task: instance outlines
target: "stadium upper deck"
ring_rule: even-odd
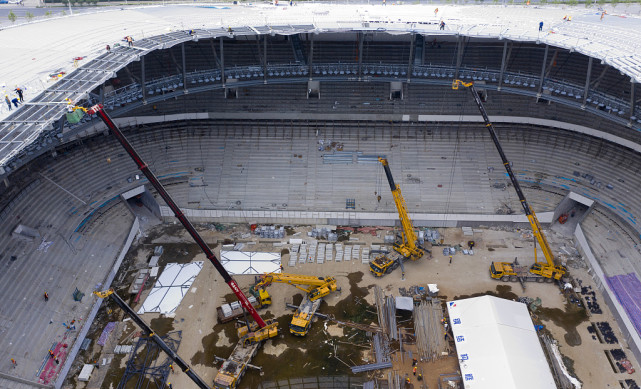
[[[52,127],[65,111],[66,98],[78,101],[129,63],[154,50],[165,49],[186,41],[228,35],[228,27],[232,28],[235,35],[256,35],[260,34],[287,35],[306,32],[383,31],[392,34],[414,33],[429,35],[450,35],[491,38],[540,43],[571,50],[596,58],[625,74],[634,82],[641,82],[641,43],[637,39],[641,26],[641,18],[621,15],[610,15],[603,22],[600,18],[601,12],[594,9],[557,7],[509,6],[439,5],[439,13],[435,14],[433,5],[365,5],[313,3],[291,7],[266,4],[233,6],[229,5],[177,5],[130,8],[63,17],[0,30],[0,68],[4,69],[2,83],[8,91],[19,85],[27,88],[27,106],[15,111],[0,124],[0,173],[4,174],[7,163]],[[129,34],[136,40],[133,50],[119,50],[118,55],[104,58],[105,46],[120,41]],[[53,85],[50,74],[68,73]],[[74,58],[82,57],[79,70],[74,68]],[[444,30],[438,29],[441,19],[447,24]],[[572,15],[572,22],[563,21],[565,15]],[[193,37],[185,33],[191,29],[197,30]],[[540,20],[545,24],[542,32],[538,29]]]

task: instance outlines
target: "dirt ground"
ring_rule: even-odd
[[[335,277],[343,291],[330,294],[325,300],[329,309],[350,296],[350,281],[347,276],[359,272],[364,273],[356,286],[367,291],[365,299],[370,304],[374,303],[373,286],[378,284],[389,294],[398,295],[398,288],[436,283],[440,290],[439,296],[445,301],[479,294],[494,293],[503,297],[525,296],[540,298],[546,313],[535,317],[559,343],[561,353],[573,362],[573,370],[586,388],[619,388],[619,380],[632,378],[641,383],[638,373],[631,375],[614,372],[603,350],[619,347],[598,343],[587,330],[590,321],[609,321],[621,343],[623,337],[606,305],[602,303],[603,314],[577,322],[564,318],[566,299],[554,284],[528,283],[525,291],[518,283],[503,284],[489,278],[488,269],[491,261],[512,261],[516,256],[521,264],[534,263],[533,246],[530,239],[519,231],[505,231],[485,229],[471,237],[463,235],[461,229],[439,229],[446,245],[464,244],[471,239],[476,242],[475,254],[471,256],[457,253],[450,264],[440,247],[433,247],[433,258],[405,264],[405,276],[403,280],[400,268],[381,278],[374,278],[366,265],[357,260],[319,264],[297,264],[293,267],[287,267],[288,254],[283,256],[282,263],[288,273]],[[206,261],[205,266],[182,301],[171,322],[172,330],[182,330],[182,340],[178,352],[206,382],[211,383],[217,371],[212,357],[203,352],[215,345],[217,352],[230,352],[236,336],[232,331],[215,332],[216,310],[231,292],[220,276],[202,254],[190,249],[171,255],[164,254],[160,264],[171,262]],[[445,357],[434,363],[419,362],[419,372],[423,370],[425,380],[419,384],[412,375],[411,359],[406,357],[401,362],[399,353],[393,357],[393,370],[402,376],[409,375],[414,387],[438,388],[436,382],[440,373],[452,373],[458,370],[457,356]],[[268,288],[274,303],[265,311],[260,311],[262,316],[279,318],[291,315],[291,310],[285,307],[285,302],[292,302],[292,296],[300,292],[288,285],[274,284]],[[191,242],[183,233],[172,228],[169,234],[159,234],[153,238],[153,244],[144,245],[138,252],[139,262],[144,262],[156,244],[183,242]],[[284,370],[292,362],[286,359],[288,346],[278,342],[273,345],[268,342],[261,352],[277,360]],[[169,378],[175,388],[190,388],[195,386],[185,374],[177,370]],[[220,232],[208,230],[200,232],[211,246],[229,237],[232,231]],[[352,234],[359,241],[342,243],[365,245],[382,242],[382,231],[377,237],[367,234]],[[280,252],[284,247],[275,247],[270,242],[244,246],[244,250]],[[595,286],[585,267],[569,271],[586,286]],[[554,252],[563,244],[572,248],[571,242],[546,231]],[[245,292],[254,281],[254,275],[234,276]],[[322,330],[332,336],[340,336],[345,330],[331,324]],[[306,352],[315,347],[305,339],[300,339],[298,348]],[[639,364],[628,350],[627,356],[638,371]],[[309,227],[296,228],[305,240]],[[145,314],[142,318],[149,323],[159,315]],[[255,387],[255,381],[241,383],[241,388]],[[134,309],[138,309],[150,289],[150,285]],[[364,357],[373,363],[373,356],[365,352]],[[282,328],[285,337],[290,336],[286,328]],[[387,372],[383,372],[378,378],[387,378]],[[236,231],[243,231],[246,227],[238,226]],[[214,250],[218,256],[220,244]],[[621,347],[626,352],[627,346],[622,343]],[[313,326],[323,326],[319,321]],[[601,295],[596,296],[602,302]],[[497,289],[501,285],[508,286]]]

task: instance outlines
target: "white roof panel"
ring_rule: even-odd
[[[138,311],[138,314],[143,314],[147,312],[158,312],[162,314],[169,314],[174,312],[193,283],[203,266],[203,260],[185,264],[169,263],[159,277],[150,293],[145,300],[142,306]]]
[[[261,274],[275,272],[280,272],[281,256],[280,252],[256,252],[234,251],[229,251],[221,250],[221,263],[229,273],[233,275],[240,274]]]
[[[500,388],[539,389],[556,388],[550,369],[542,349],[528,311],[524,304],[491,296],[483,296],[473,298],[448,302],[447,305],[465,389]]]

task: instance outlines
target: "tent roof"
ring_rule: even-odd
[[[491,296],[483,296],[469,299],[450,301],[447,305],[465,389],[492,388],[510,388],[529,389],[556,388],[550,369],[542,349],[528,311],[524,304]]]

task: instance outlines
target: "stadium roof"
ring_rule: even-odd
[[[65,97],[78,101],[128,63],[153,50],[168,48],[185,41],[227,35],[227,27],[233,27],[235,35],[272,34],[285,35],[306,32],[329,32],[368,31],[401,34],[413,32],[428,35],[457,35],[536,42],[573,50],[599,59],[641,83],[641,42],[637,39],[641,27],[641,18],[610,14],[603,22],[595,9],[580,8],[486,5],[439,5],[438,16],[433,13],[434,5],[387,5],[306,3],[291,7],[266,4],[244,5],[177,5],[123,8],[48,19],[0,30],[0,86],[9,92],[18,85],[26,88],[27,105],[0,123],[0,169],[48,130],[65,112]],[[135,50],[120,50],[112,58],[104,59],[105,45],[120,41],[128,34],[136,40]],[[67,73],[54,86],[51,74]],[[439,30],[438,25],[441,18],[446,22],[446,30]],[[198,31],[194,37],[184,33],[189,28]],[[74,58],[80,58],[80,69],[74,69]],[[571,22],[564,22],[562,17],[569,14],[573,17]],[[540,33],[537,24],[544,21],[544,30]],[[45,93],[33,96],[46,89]]]

